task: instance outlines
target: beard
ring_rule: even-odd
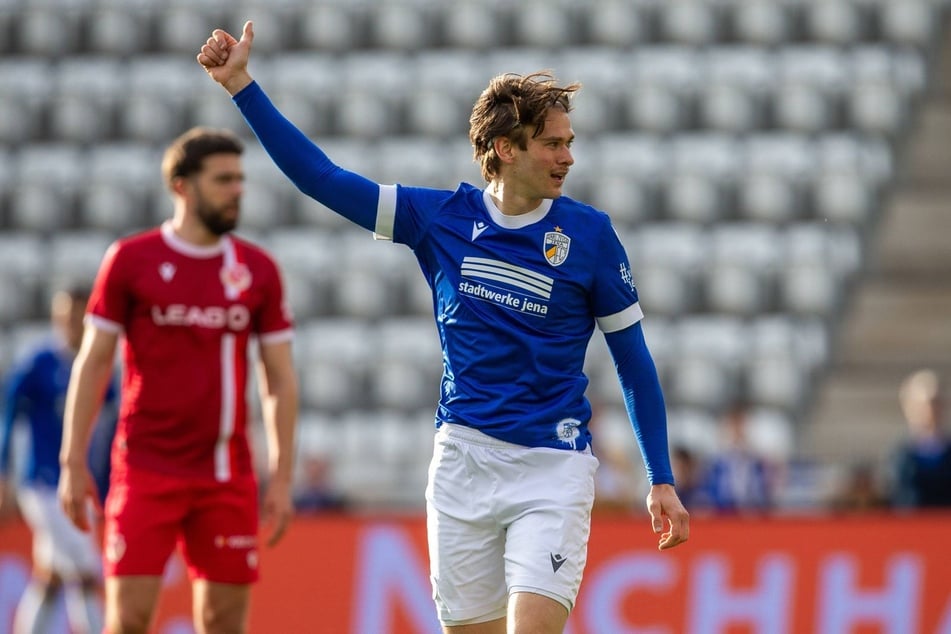
[[[214,206],[208,204],[203,200],[199,202],[196,210],[196,214],[200,222],[214,235],[221,236],[234,230],[238,223],[236,214],[232,217],[227,215],[226,211],[231,205]],[[233,206],[237,207],[238,203],[236,200]]]

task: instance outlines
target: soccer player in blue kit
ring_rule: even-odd
[[[626,254],[606,214],[562,195],[563,184],[573,162],[570,97],[579,85],[559,86],[547,72],[524,76],[507,74],[494,77],[473,106],[469,135],[488,187],[483,190],[463,182],[455,191],[377,184],[336,164],[278,112],[246,69],[254,35],[249,21],[239,40],[222,30],[215,30],[196,56],[209,75],[227,90],[272,159],[300,190],[363,228],[411,248],[433,292],[435,318],[443,352],[443,377],[435,421],[437,430],[426,495],[431,578],[438,616],[446,633],[562,632],[578,593],[586,557],[597,460],[591,453],[584,356],[595,325],[603,332],[614,359],[626,404],[652,485],[646,502],[662,551],[688,539],[689,518],[676,493],[669,460],[664,400],[658,377],[641,328],[642,313]]]
[[[75,528],[60,508],[56,494],[60,474],[59,453],[61,445],[64,401],[72,364],[79,347],[83,332],[83,319],[90,289],[81,286],[60,289],[54,294],[51,307],[52,335],[35,347],[17,363],[6,383],[5,405],[0,438],[0,503],[14,484],[11,452],[14,426],[22,419],[29,427],[29,448],[21,481],[17,483],[17,499],[24,519],[31,529],[33,538],[33,565],[32,578],[18,604],[14,622],[16,634],[42,634],[52,630],[59,594],[65,595],[67,617],[73,632],[99,632],[102,628],[101,581],[100,553],[94,537]],[[108,484],[108,465],[118,403],[115,386],[110,383],[105,397],[102,419],[90,448],[90,469],[95,472],[99,506],[103,502]]]

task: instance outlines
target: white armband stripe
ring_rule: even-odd
[[[622,330],[640,321],[644,316],[641,308],[638,303],[634,303],[623,310],[613,314],[602,317],[598,317],[596,321],[599,328],[603,333],[609,333]]]
[[[383,240],[392,240],[394,228],[396,207],[397,189],[396,185],[380,185],[375,227],[374,232],[374,239]]]

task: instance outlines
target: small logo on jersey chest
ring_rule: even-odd
[[[176,273],[176,269],[175,265],[170,262],[163,262],[159,267],[159,274],[162,279],[166,282],[170,282]]]
[[[251,273],[248,267],[243,263],[237,262],[227,266],[222,267],[220,274],[220,278],[225,288],[227,296],[235,298],[250,287],[252,279]]]
[[[558,266],[566,261],[570,247],[571,239],[562,233],[560,227],[556,227],[554,231],[546,232],[544,239],[544,245],[543,249],[546,260],[553,266]]]

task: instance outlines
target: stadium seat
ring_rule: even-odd
[[[434,187],[444,189],[454,189],[456,185],[454,175],[449,170],[450,166],[447,162],[445,145],[441,139],[423,135],[419,136],[394,137],[381,140],[377,145],[378,158],[380,162],[379,176],[381,183]]]
[[[336,98],[335,111],[339,134],[344,136],[366,139],[374,139],[404,133],[401,109],[409,87],[403,80],[403,70],[409,61],[402,54],[373,52],[348,55],[341,75],[347,79]]]
[[[86,22],[88,37],[88,48],[92,53],[122,56],[128,56],[142,50],[150,50],[154,44],[150,41],[150,27],[154,12],[140,5],[133,10],[125,5],[102,3],[88,11]]]
[[[439,7],[439,18],[444,39],[450,49],[469,49],[486,50],[504,43],[502,26],[493,7],[487,3],[474,0],[467,0],[462,2],[444,4]]]
[[[878,4],[879,22],[882,36],[887,42],[902,46],[912,46],[925,49],[934,44],[939,35],[940,21],[940,2],[936,3],[925,0],[914,0],[903,2],[882,2]]]
[[[15,155],[17,166],[16,182],[10,193],[10,220],[14,228],[44,231],[70,227],[74,219],[75,194],[85,177],[85,164],[82,151],[76,146],[64,144],[39,144],[25,147]]]
[[[594,206],[610,215],[616,228],[633,228],[641,223],[656,220],[658,207],[656,187],[620,173],[611,172],[597,175],[592,178],[588,199]]]
[[[47,275],[48,260],[45,256],[46,248],[44,240],[33,230],[20,231],[16,230],[5,230],[0,233],[0,269],[12,277],[33,284]]]
[[[48,250],[50,273],[53,280],[74,279],[91,280],[95,277],[103,257],[111,243],[118,237],[118,232],[97,230],[77,230],[55,234],[49,237]]]
[[[400,306],[403,295],[401,281],[405,279],[404,269],[414,262],[412,256],[404,247],[372,239],[369,233],[362,231],[347,231],[337,236],[340,259],[341,273],[336,277],[333,290],[334,308],[344,315],[368,319],[376,319],[392,312],[393,308]]]
[[[127,93],[118,109],[119,133],[122,139],[163,146],[183,132],[189,123],[190,104],[213,98],[221,99],[221,89],[214,86],[204,77],[194,60],[176,55],[157,55],[153,54],[135,58],[129,62],[127,69],[127,85],[122,92]]]
[[[698,225],[683,223],[657,222],[644,225],[635,232],[636,240],[625,241],[631,258],[632,270],[640,298],[647,311],[671,316],[691,312],[699,307],[699,276],[701,264],[707,256],[708,244]]]
[[[840,122],[837,115],[837,108],[849,85],[849,69],[843,54],[827,46],[795,46],[782,49],[777,57],[779,84],[773,98],[776,123],[782,129],[805,134],[821,132],[839,126]]]
[[[784,358],[765,357],[751,360],[746,369],[746,385],[748,398],[754,403],[792,413],[802,406],[808,384],[809,376],[792,361]]]
[[[57,140],[77,142],[92,142],[111,138],[114,134],[116,110],[121,91],[125,90],[123,68],[117,59],[104,57],[96,59],[66,59],[58,62],[55,68],[57,95],[51,104],[50,119],[51,133]]]
[[[434,14],[424,3],[399,2],[397,3],[381,3],[368,13],[370,36],[373,45],[387,49],[406,51],[429,48],[433,43],[436,32],[434,25]]]
[[[701,80],[701,67],[695,54],[685,47],[665,46],[661,47],[650,47],[631,53],[633,57],[627,82],[627,89],[624,95],[627,122],[633,129],[656,133],[667,133],[692,128],[694,124],[693,102]]]
[[[694,407],[675,406],[668,408],[668,425],[670,445],[686,447],[698,455],[704,457],[713,453],[719,442],[717,419],[714,413],[709,410]]]
[[[210,4],[182,2],[183,3],[172,2],[155,13],[155,24],[156,42],[158,50],[165,53],[181,54],[190,53],[194,56],[200,47],[210,35],[213,25],[224,25],[223,12]],[[237,31],[234,35],[239,36],[241,25],[236,25],[231,30]]]
[[[646,17],[646,13],[638,4],[623,0],[603,0],[596,3],[586,10],[588,31],[591,43],[595,45],[603,45],[620,49],[627,49],[635,47],[649,38],[651,33]]]
[[[782,44],[791,40],[795,33],[793,13],[788,5],[774,0],[743,0],[731,4],[728,8],[730,21],[734,32],[741,41],[760,46],[774,46]]]
[[[814,184],[815,215],[817,219],[860,226],[872,220],[879,204],[877,193],[891,178],[892,172],[890,155],[880,141],[859,139],[854,135],[828,135],[816,143],[815,149],[819,164],[819,168]]]
[[[700,92],[698,103],[700,122],[703,127],[734,134],[747,132],[766,126],[766,97],[774,82],[772,60],[768,55],[752,47],[719,47],[711,50],[704,59],[706,84]]]
[[[152,224],[151,209],[148,205],[147,196],[143,189],[105,180],[103,181],[93,181],[79,192],[78,209],[79,222],[83,227],[121,232],[139,230]]]
[[[689,316],[680,320],[678,330],[679,349],[677,358],[672,364],[670,375],[671,396],[674,403],[681,406],[705,408],[709,411],[716,411],[733,400],[740,392],[740,370],[746,354],[745,332],[742,321],[725,316]]]
[[[781,255],[776,246],[779,242],[779,235],[776,230],[761,223],[732,224],[721,224],[712,230],[710,255],[706,269],[706,296],[708,307],[717,313],[750,316],[771,311],[775,287],[776,276],[780,263]]]
[[[702,223],[711,223],[724,218],[728,210],[729,194],[737,179],[741,161],[740,147],[733,137],[719,134],[681,135],[671,140],[671,158],[666,186],[666,213],[672,220]]]
[[[153,220],[152,209],[154,192],[160,191],[165,195],[160,173],[160,152],[151,146],[135,143],[104,144],[89,149],[87,158],[88,178],[78,186],[78,209],[80,225],[91,228],[125,232],[132,229],[139,229],[151,224]]]
[[[24,6],[19,16],[19,23],[14,23],[12,31],[15,35],[16,49],[19,53],[42,58],[50,58],[68,55],[77,51],[79,42],[78,12],[63,7],[35,6]]]
[[[514,11],[513,22],[516,45],[535,48],[558,48],[574,45],[578,31],[575,27],[575,21],[572,12],[574,3],[551,0],[530,0],[512,5]]]
[[[48,108],[55,85],[51,63],[36,57],[4,57],[0,62],[0,75],[4,78],[0,85],[0,141],[13,144],[38,141],[44,137],[43,117]]]
[[[360,10],[353,5],[342,3],[314,3],[307,6],[300,17],[301,41],[302,47],[306,50],[316,50],[339,51],[358,50],[368,46],[369,40],[364,23],[365,17]]]
[[[681,0],[677,2],[665,2],[659,4],[658,14],[661,36],[668,41],[689,46],[702,46],[711,44],[719,40],[722,36],[723,23],[717,7],[709,3],[698,0]]]
[[[832,311],[840,305],[844,281],[850,278],[861,262],[861,250],[855,230],[851,228],[831,228],[819,223],[804,223],[790,227],[786,233],[786,245],[785,262],[781,276],[781,289],[787,311],[795,315],[829,317]]]
[[[139,140],[145,143],[166,143],[179,134],[187,127],[183,102],[179,99],[144,93],[133,93],[124,99],[118,111],[118,125],[123,139]]]
[[[806,33],[808,38],[816,42],[838,45],[850,45],[870,36],[869,14],[857,3],[845,0],[811,0],[803,6],[803,14]]]
[[[209,84],[207,88],[218,90],[218,93],[209,93],[201,90],[193,92],[190,96],[189,104],[190,120],[187,127],[198,126],[205,126],[230,129],[243,138],[250,139],[251,134],[243,117],[238,109],[226,94],[220,94],[220,90]]]
[[[295,345],[299,350],[297,363],[301,368],[301,395],[306,407],[329,412],[338,413],[358,403],[366,403],[366,373],[372,357],[373,333],[361,322],[349,319],[329,318],[306,321],[298,324]]]
[[[805,184],[813,181],[815,165],[811,144],[804,136],[792,134],[770,134],[751,135],[744,143],[744,156],[737,189],[737,210],[740,217],[751,220],[779,224],[800,219],[805,215]]]

